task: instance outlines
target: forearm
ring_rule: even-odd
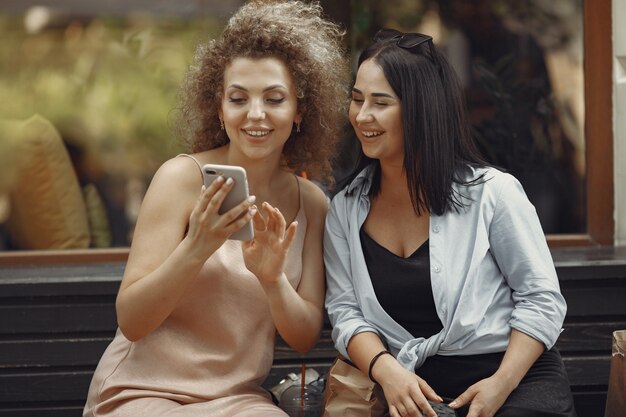
[[[509,388],[511,392],[515,389],[531,367],[543,352],[545,347],[542,343],[520,331],[512,329],[510,341],[504,356],[500,365],[494,376],[500,379]]]
[[[139,340],[157,328],[171,313],[188,287],[196,278],[206,259],[193,256],[189,241],[185,238],[165,260],[161,265],[151,272],[140,278],[136,279],[128,285],[121,288],[116,301],[116,309],[119,327],[129,340]]]
[[[317,341],[323,324],[323,307],[305,299],[292,287],[284,273],[273,283],[261,283],[267,296],[273,320],[280,335],[291,347],[302,353],[311,349]]]
[[[380,352],[386,350],[386,348],[377,334],[372,332],[363,332],[353,336],[350,340],[347,349],[351,360],[364,374],[368,375],[370,363],[375,356]],[[392,355],[383,355],[377,359],[375,365],[372,370],[374,378],[378,381],[377,377],[384,373],[384,368],[396,365],[392,362],[398,363]]]

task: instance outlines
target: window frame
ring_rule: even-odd
[[[587,226],[587,233],[546,235],[550,247],[559,247],[613,245],[615,229],[614,208],[613,119],[612,82],[612,0],[585,0],[584,5],[584,56],[585,136]]]

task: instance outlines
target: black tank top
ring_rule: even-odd
[[[429,337],[439,332],[443,327],[436,311],[430,279],[429,245],[427,240],[412,254],[407,259],[394,254],[376,242],[361,227],[360,238],[365,259],[376,297],[383,308],[393,319],[415,337]]]

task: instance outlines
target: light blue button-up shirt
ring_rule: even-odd
[[[471,186],[453,186],[466,206],[461,212],[449,211],[442,216],[430,215],[429,238],[431,281],[434,300],[443,328],[439,333],[427,338],[413,336],[390,317],[382,308],[376,298],[361,247],[359,231],[370,210],[369,191],[373,166],[366,168],[344,189],[333,198],[326,221],[324,244],[324,255],[327,279],[326,306],[333,329],[332,336],[338,351],[348,358],[347,345],[353,336],[362,332],[376,332],[400,363],[409,371],[421,366],[427,357],[434,355],[465,355],[501,352],[507,349],[512,327],[530,336],[551,348],[559,336],[566,311],[566,302],[561,294],[554,265],[534,207],[527,198],[520,183],[512,176],[493,168],[467,169],[463,180],[471,180],[484,173],[484,182]]]

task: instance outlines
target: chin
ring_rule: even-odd
[[[376,159],[380,159],[380,152],[375,151],[377,150],[368,149],[368,147],[366,146],[362,146],[363,154],[369,158]]]
[[[276,152],[281,152],[282,150],[269,149],[266,147],[261,148],[257,147],[258,148],[248,148],[243,151],[244,155],[248,158],[252,160],[259,160],[267,158],[271,156]]]

